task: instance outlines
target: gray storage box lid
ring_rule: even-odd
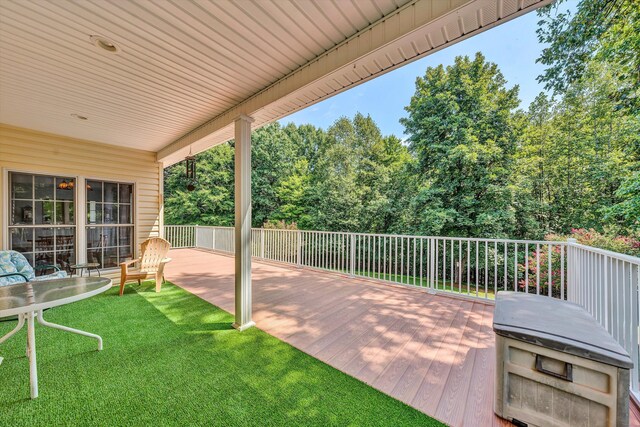
[[[628,354],[614,339],[591,315],[578,305],[550,297],[509,291],[502,291],[497,294],[493,325],[494,332],[501,336],[515,339],[622,368],[631,369],[633,364]]]

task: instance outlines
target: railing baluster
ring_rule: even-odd
[[[394,260],[394,281],[397,282],[398,271],[397,267],[398,249],[398,236],[395,236],[394,240],[395,240]]]
[[[504,248],[504,258],[503,256],[504,262],[504,291],[508,290],[508,284],[507,286],[508,280],[508,270],[507,266],[508,260],[508,242],[504,242],[503,244]]]
[[[470,294],[470,264],[471,266],[470,257],[471,253],[470,250],[471,244],[471,240],[467,240],[467,259],[466,263],[467,267],[467,296],[471,295]]]
[[[417,285],[416,284],[416,247],[417,249],[416,243],[416,239],[414,236],[413,241],[413,286]]]
[[[454,259],[455,255],[454,248],[454,241],[452,238],[450,241],[451,245],[450,254],[450,287],[453,292],[454,290]]]
[[[551,297],[552,295],[552,287],[553,283],[552,272],[553,274],[552,265],[552,248],[551,244],[548,244],[548,296]]]
[[[424,287],[423,276],[423,255],[424,257],[423,247],[424,239],[422,238],[420,238],[420,287]]]
[[[485,241],[485,298],[489,297],[488,296],[488,241]]]
[[[538,242],[536,245],[536,295],[540,295],[540,245]]]
[[[400,258],[401,262],[400,275],[400,282],[404,283],[403,277],[403,273],[404,263],[403,258],[404,260],[404,244],[403,237],[401,237],[401,251]]]
[[[529,291],[529,245],[527,242],[525,245],[525,292],[528,293]]]
[[[518,244],[516,241],[514,244],[514,291],[517,292],[518,290]]]
[[[565,276],[564,278],[565,272],[565,247],[564,245],[560,245],[561,253],[561,262],[560,266],[561,270],[561,275],[560,279],[561,283],[561,299],[564,300],[565,298]]]
[[[478,297],[479,277],[479,242],[480,241],[476,240],[475,257],[475,296]]]
[[[459,251],[458,252],[458,268],[459,272],[458,277],[458,291],[461,295],[462,293],[462,244],[462,240],[458,241],[458,247]]]

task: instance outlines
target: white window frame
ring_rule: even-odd
[[[74,188],[75,196],[76,255],[76,263],[85,263],[87,259],[87,226],[92,224],[87,224],[86,215],[86,180],[102,181],[132,185],[133,196],[132,205],[133,236],[132,255],[134,259],[138,257],[139,250],[138,237],[138,188],[137,181],[124,180],[112,177],[79,175],[75,173],[65,173],[58,170],[35,170],[5,167],[2,170],[2,178],[3,209],[0,213],[1,225],[3,232],[2,247],[8,249],[10,245],[9,210],[11,203],[11,196],[9,182],[10,173],[71,177],[75,179],[76,184]],[[100,270],[106,273],[117,271],[120,267],[109,267]]]
[[[75,252],[75,262],[79,263],[79,255],[78,253],[79,241],[78,237],[79,233],[79,217],[75,217],[75,223],[71,225],[43,224],[21,225],[11,225],[9,220],[10,216],[11,200],[10,174],[19,174],[50,177],[56,178],[59,177],[72,178],[77,183],[77,177],[72,174],[65,174],[53,173],[46,171],[32,171],[3,168],[3,190],[6,195],[4,201],[6,205],[2,214],[3,238],[2,246],[6,248],[10,247],[11,228],[29,228],[34,229],[34,234],[36,228],[75,228],[74,250]],[[77,204],[78,192],[77,186],[74,186],[74,199],[73,203]],[[74,208],[74,215],[77,215],[78,209],[77,205]],[[34,264],[36,252],[32,251],[34,258]],[[54,248],[52,252],[56,253],[54,239]],[[34,215],[35,213],[35,205],[34,208]]]
[[[82,180],[83,196],[81,212],[82,216],[83,236],[83,245],[84,249],[82,255],[82,262],[87,262],[87,228],[92,226],[99,227],[118,227],[120,226],[133,227],[132,234],[132,259],[138,258],[137,219],[137,183],[132,181],[121,180],[109,178],[82,176]],[[133,194],[132,196],[131,213],[132,224],[127,224],[123,225],[117,224],[89,224],[87,221],[86,181],[96,181],[120,184],[131,185]],[[108,272],[118,270],[119,266],[102,268],[101,271]],[[78,199],[78,204],[81,202]]]

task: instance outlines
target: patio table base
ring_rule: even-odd
[[[46,321],[43,317],[43,310],[18,314],[18,325],[11,331],[0,338],[0,344],[6,341],[23,328],[25,323],[27,324],[27,348],[26,352],[29,360],[30,376],[30,395],[32,400],[38,397],[37,367],[36,360],[35,322],[36,321],[43,326],[61,330],[95,339],[98,341],[98,351],[103,350],[103,345],[102,338],[98,335],[57,324]],[[4,359],[0,356],[0,365]]]

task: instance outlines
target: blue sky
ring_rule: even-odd
[[[395,70],[291,115],[279,121],[284,124],[292,122],[298,125],[309,123],[325,129],[341,116],[353,117],[356,112],[370,115],[378,125],[384,135],[393,134],[404,139],[404,129],[398,120],[406,115],[404,108],[408,104],[415,89],[415,80],[417,76],[423,76],[428,66],[451,65],[457,55],[467,55],[471,57],[478,51],[482,52],[488,60],[497,64],[507,80],[509,88],[517,84],[520,88],[521,107],[525,109],[543,88],[535,79],[543,71],[543,67],[535,62],[539,56],[543,47],[537,40],[536,32],[538,17],[535,12],[531,12]],[[578,0],[569,0],[564,6],[574,10]]]

